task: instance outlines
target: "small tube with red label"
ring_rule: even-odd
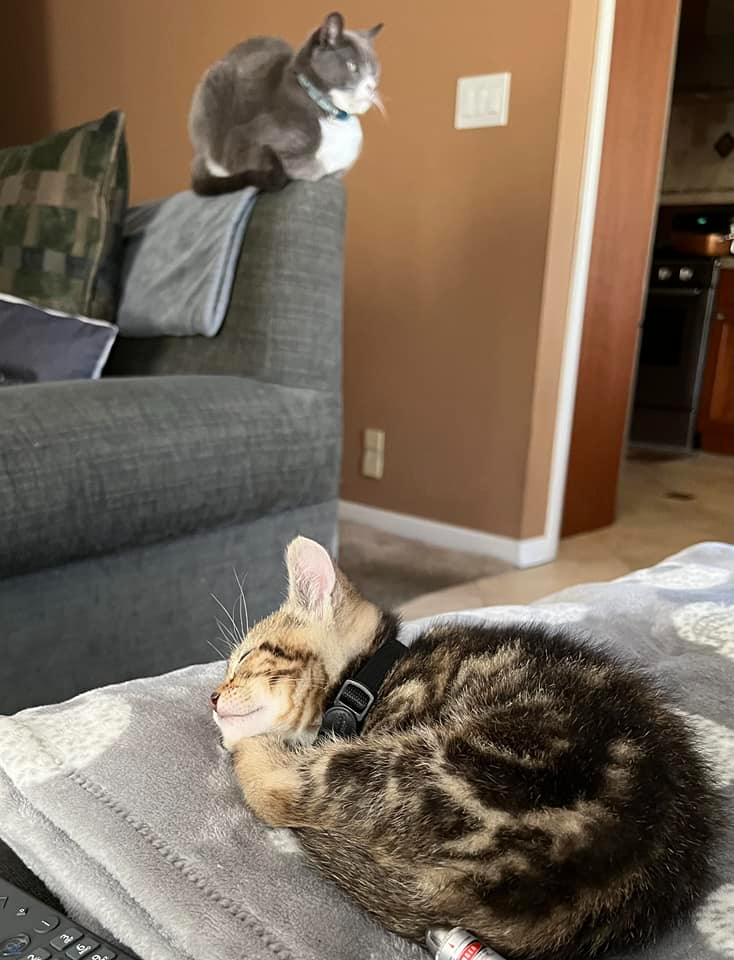
[[[431,955],[436,960],[503,960],[500,954],[481,942],[477,937],[467,930],[460,928],[433,927],[426,934],[426,944]]]

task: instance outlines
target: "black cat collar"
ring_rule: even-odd
[[[349,737],[358,734],[375,702],[385,677],[394,664],[407,652],[408,648],[397,639],[397,628],[393,633],[361,667],[355,674],[343,683],[332,704],[324,714],[317,740],[328,734],[333,734],[340,737]]]

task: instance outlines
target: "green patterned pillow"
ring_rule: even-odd
[[[34,144],[0,150],[0,291],[62,312],[109,320],[114,318],[121,260],[122,230],[127,203],[128,169],[123,112],[113,111],[102,118],[56,134]]]

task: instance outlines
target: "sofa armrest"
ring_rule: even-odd
[[[93,556],[174,539],[333,499],[337,494],[341,427],[338,397],[324,391],[280,386],[240,377],[183,376],[49,383],[7,387],[0,391],[0,579]]]
[[[138,340],[120,338],[111,355],[105,375],[214,374],[238,375],[294,387],[306,387],[338,393],[340,388],[342,336],[343,281],[344,190],[341,181],[329,177],[316,183],[294,182],[278,193],[260,195],[253,211],[238,264],[229,308],[222,330],[215,338],[173,337]]]

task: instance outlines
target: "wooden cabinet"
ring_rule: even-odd
[[[734,455],[734,269],[722,269],[716,303],[711,324],[697,425],[703,450],[716,453]]]

